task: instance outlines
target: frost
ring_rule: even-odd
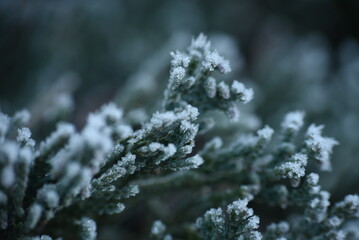
[[[221,208],[218,208],[216,209],[213,208],[211,209],[205,213],[204,218],[210,220],[214,223],[219,225],[224,223],[224,220],[222,215],[223,213]]]
[[[221,138],[220,137],[216,137],[206,143],[201,152],[205,153],[208,152],[214,151],[219,149],[223,146],[223,142]]]
[[[188,119],[192,121],[196,120],[199,115],[199,112],[197,108],[190,105],[187,105],[184,109],[184,110],[178,113],[178,117],[181,118],[186,119],[188,116]]]
[[[246,213],[245,217],[249,217],[246,215],[252,215],[246,211],[248,211],[247,207],[248,201],[247,199],[242,199],[244,200],[238,200],[233,202],[233,203],[228,205],[227,209],[227,213],[230,214],[234,213],[235,215],[239,215],[243,213]]]
[[[30,206],[27,218],[25,224],[26,229],[31,230],[29,229],[33,229],[36,226],[40,219],[43,211],[43,209],[41,205],[37,203],[34,204]]]
[[[313,186],[318,184],[319,180],[319,175],[315,173],[309,173],[311,174],[307,175],[307,182],[311,185]]]
[[[216,209],[213,208],[209,210],[204,214],[204,218],[202,219],[197,219],[197,227],[201,227],[202,224],[204,224],[204,221],[214,225],[217,229],[217,231],[221,232],[225,231],[224,230],[225,221],[223,216],[223,212],[221,208],[218,208]]]
[[[30,120],[31,119],[31,115],[29,111],[25,109],[23,110],[17,111],[14,116],[12,120],[15,122],[20,124],[21,125],[27,124]]]
[[[190,61],[190,57],[186,54],[183,53],[179,51],[175,51],[177,52],[171,52],[170,55],[172,56],[171,65],[174,66],[182,66],[186,68],[189,65]]]
[[[248,200],[246,199],[235,201],[227,206],[226,215],[225,215],[220,207],[216,209],[212,208],[205,213],[203,218],[198,218],[196,222],[196,226],[199,230],[201,234],[202,239],[213,239],[217,240],[222,239],[261,239],[262,235],[257,231],[255,230],[259,225],[259,218],[253,214],[253,210],[247,207]]]
[[[45,201],[50,208],[54,208],[58,206],[59,202],[59,198],[58,194],[54,191],[48,191],[47,193],[46,191],[45,197]]]
[[[76,154],[78,152],[76,151],[81,151],[84,147],[83,141],[80,136],[79,134],[74,134],[70,139],[68,144],[66,148],[64,148],[59,151],[50,159],[50,163],[52,167],[51,176],[55,177],[61,172],[69,161],[71,161],[72,156]],[[66,172],[69,172],[70,169],[77,170],[78,167],[79,169],[78,163],[72,163],[67,166],[67,168]]]
[[[229,99],[230,97],[230,91],[229,86],[222,81],[222,83],[221,81],[218,85],[218,91],[219,95],[225,99]]]
[[[317,126],[313,124],[311,125],[310,125],[306,133],[306,138],[305,142],[306,144],[313,154],[315,159],[319,161],[320,165],[320,169],[323,171],[330,171],[331,169],[330,155],[331,155],[333,147],[339,144],[335,139],[325,137],[321,136],[322,130],[324,127],[323,125]]]
[[[4,167],[3,167],[1,171],[1,184],[6,188],[8,188],[12,186],[15,181],[15,173],[12,165],[8,165]]]
[[[116,134],[118,134],[120,138],[120,139],[124,139],[130,137],[132,135],[133,131],[131,127],[126,125],[120,125],[118,126],[117,126],[115,130]]]
[[[0,143],[2,142],[8,130],[10,121],[10,118],[6,115],[0,112]]]
[[[330,195],[329,193],[325,191],[321,191],[318,196],[310,201],[306,210],[306,215],[314,221],[316,222],[320,222],[326,217],[326,213],[328,206],[329,208],[330,203],[329,201]]]
[[[165,148],[165,152],[164,150],[166,156],[170,157],[174,155],[176,152],[176,148],[174,144],[167,144],[169,145]]]
[[[244,102],[242,103],[247,103],[251,101],[253,98],[254,94],[253,89],[249,88],[245,88],[244,84],[235,80],[234,80],[231,87],[231,92],[236,95],[239,95],[240,101]]]
[[[244,225],[243,226],[243,232],[250,231],[259,227],[259,220],[258,216],[253,215],[253,211],[252,209],[247,207],[248,203],[248,199],[242,199],[244,200],[239,200],[235,201],[231,204],[229,204],[227,208],[227,212],[231,221],[238,222],[239,222]]]
[[[268,225],[265,234],[265,238],[263,239],[273,239],[282,240],[280,239],[287,240],[284,237],[288,232],[290,229],[289,224],[286,222],[283,221],[276,224],[277,223],[272,223]]]
[[[268,126],[266,125],[264,128],[257,131],[257,135],[260,136],[258,137],[266,141],[270,141],[272,137],[273,133],[274,135],[274,130]]]
[[[228,60],[224,59],[223,57],[219,55],[217,51],[213,51],[205,55],[204,61],[202,63],[203,67],[208,71],[213,71],[216,69],[218,69],[221,73],[226,74],[232,71]]]
[[[187,158],[179,159],[172,161],[168,161],[166,164],[167,168],[174,170],[185,170],[198,168],[199,166],[203,164],[204,160],[203,159],[200,155],[196,154],[196,155]],[[178,150],[185,154],[187,154],[189,153],[191,149],[182,149]]]
[[[252,231],[251,233],[250,231],[248,238],[246,239],[255,240],[262,240],[262,234],[260,232],[256,231]],[[238,240],[244,239],[242,236],[238,238],[240,239]]]
[[[23,128],[18,129],[18,133],[17,140],[18,141],[20,142],[25,141],[31,137],[31,133],[29,129],[25,127]]]
[[[167,126],[173,123],[176,119],[177,118],[174,112],[168,112],[162,113],[156,112],[151,119],[149,124],[148,125],[149,129],[151,127],[156,127],[158,128],[162,126]]]
[[[300,130],[304,123],[304,121],[305,113],[302,111],[295,111],[287,113],[281,125],[284,130],[289,130],[295,133],[296,133]]]
[[[188,164],[188,168],[197,168],[201,165],[202,165],[204,161],[202,157],[198,155],[196,155],[192,157],[187,159]]]
[[[27,146],[34,147],[35,145],[35,141],[31,139],[31,132],[29,128],[25,127],[18,129],[18,131],[17,138],[16,138],[18,142],[24,145],[29,145]]]
[[[160,143],[156,142],[153,142],[148,145],[149,146],[144,146],[139,149],[143,156],[148,156],[146,157],[153,156],[158,156],[156,160],[155,159],[155,164],[157,165],[173,156],[177,151],[176,147],[173,143],[172,145],[171,143],[166,146]]]
[[[172,236],[168,234],[166,234],[166,227],[159,219],[152,224],[151,230],[151,234],[152,238],[150,239],[159,240],[172,240]]]
[[[306,154],[300,153],[296,153],[295,155],[294,153],[293,160],[296,161],[297,161],[302,164],[305,165],[307,164],[308,156]]]
[[[204,87],[209,98],[214,98],[216,95],[217,89],[216,80],[212,77],[208,77],[204,84]]]
[[[331,228],[335,228],[339,226],[343,223],[342,219],[341,219],[336,216],[335,216],[328,218],[326,221],[326,225]]]
[[[148,147],[151,152],[153,152],[157,151],[162,148],[163,148],[163,145],[162,144],[153,142],[153,143],[150,144],[149,147]]]
[[[38,199],[45,202],[49,208],[56,208],[59,204],[60,200],[60,196],[58,194],[55,190],[55,188],[50,185],[45,185],[43,188],[38,191],[37,196]]]
[[[15,162],[18,156],[19,147],[15,142],[11,141],[6,141],[3,143],[1,143],[0,148],[0,152],[2,152],[6,158],[7,161],[4,160],[6,159],[0,158],[0,162],[7,163],[5,162],[9,162],[11,163]]]
[[[74,126],[72,124],[66,123],[61,123],[57,125],[57,129],[43,142],[40,144],[40,148],[39,152],[44,154],[44,153],[48,151],[54,147],[62,141],[70,138],[71,135],[74,134],[75,130]]]
[[[200,57],[202,52],[205,53],[209,52],[211,45],[210,41],[208,41],[207,37],[202,33],[196,38],[194,38],[192,39],[190,47],[188,48],[190,53],[195,56]]]
[[[236,104],[249,102],[253,97],[253,90],[237,80],[230,82],[224,81],[219,73],[227,73],[231,70],[228,61],[215,50],[204,35],[200,34],[186,51],[171,52],[171,67],[169,81],[161,108],[149,118],[147,106],[137,108],[137,100],[123,106],[133,112],[123,118],[123,111],[113,103],[106,104],[97,111],[89,114],[85,126],[78,132],[72,124],[58,123],[56,130],[37,147],[31,137],[31,130],[22,126],[30,117],[27,111],[18,112],[12,119],[0,113],[0,227],[4,234],[15,239],[52,239],[45,234],[57,227],[56,236],[61,235],[65,229],[77,230],[73,237],[86,240],[96,239],[96,222],[88,217],[104,214],[118,214],[124,211],[126,205],[130,206],[124,217],[132,215],[133,205],[142,204],[156,215],[169,219],[173,213],[179,214],[181,224],[175,227],[176,221],[172,221],[169,229],[160,221],[153,222],[150,239],[155,240],[171,240],[168,230],[174,231],[178,237],[212,240],[233,239],[241,240],[330,239],[343,239],[350,232],[344,228],[352,219],[359,218],[359,195],[348,195],[343,201],[330,205],[330,194],[320,187],[318,174],[307,174],[308,159],[315,159],[320,163],[322,171],[330,169],[329,159],[334,146],[338,144],[334,139],[321,136],[323,126],[310,125],[304,137],[295,138],[304,124],[304,113],[300,111],[289,112],[282,121],[279,137],[274,135],[275,131],[267,125],[256,131],[247,122],[254,119],[244,114],[244,123],[221,124],[205,135],[201,135],[213,126],[214,120],[221,122],[219,115],[210,113],[220,109],[233,121],[240,115]],[[269,225],[263,235],[258,231],[260,219],[249,206],[251,200],[256,204],[285,208],[295,211],[280,215],[288,221]],[[166,67],[154,71],[152,60],[135,76],[153,84],[142,84],[139,88],[146,91],[150,88],[154,91],[156,87],[154,81]],[[187,213],[184,209],[195,209],[199,212],[206,212],[193,225],[185,221],[193,218],[191,210]],[[68,105],[71,96],[65,92],[53,113],[58,113],[59,107]],[[128,99],[138,99],[137,92],[128,91]],[[226,131],[230,134],[221,137],[216,134]],[[225,205],[237,196],[241,199]],[[139,194],[137,199],[130,199]],[[265,215],[265,226],[268,219]]]
[[[103,184],[109,184],[116,181],[127,174],[131,174],[135,171],[136,167],[135,166],[135,162],[136,156],[130,153],[127,154],[127,155],[123,157],[115,164],[98,178],[94,180],[94,183],[99,185],[100,186]]]
[[[166,235],[163,240],[172,240],[173,239],[172,236],[168,235]]]
[[[147,123],[146,126],[148,129],[155,128],[165,127],[169,126],[175,122],[183,119],[184,120],[190,120],[192,121],[196,119],[199,114],[198,110],[192,106],[188,105],[186,108],[181,111],[177,113],[176,113],[172,111],[162,112],[164,113],[157,112],[154,114],[150,121],[150,123]],[[191,125],[186,125],[189,126]]]
[[[46,235],[42,235],[40,238],[40,240],[52,240],[52,238],[50,236]]]
[[[31,148],[25,147],[23,149],[22,147],[20,151],[19,152],[19,158],[20,160],[25,162],[26,165],[30,165],[33,159],[34,155],[32,150],[29,149]]]
[[[123,115],[123,111],[117,107],[114,103],[110,103],[101,107],[100,111],[104,118],[104,119],[110,123],[115,123],[119,121],[121,119]]]
[[[284,172],[285,176],[289,178],[298,178],[304,176],[305,172],[304,166],[299,163],[293,162],[287,162],[282,165],[281,165],[279,169],[283,172]]]
[[[277,174],[284,178],[289,178],[293,187],[297,187],[300,183],[300,178],[304,176],[305,176],[305,168],[307,165],[307,160],[308,158],[306,154],[300,153],[296,153],[287,161],[276,167],[275,170]]]
[[[228,60],[224,59],[216,50],[210,50],[210,44],[205,35],[201,34],[195,39],[193,39],[192,43],[187,52],[181,52],[171,53],[172,58],[169,83],[165,92],[165,98],[163,104],[164,110],[173,110],[177,108],[182,108],[187,105],[191,105],[195,107],[201,112],[205,112],[210,110],[217,109],[224,111],[231,120],[237,120],[239,113],[235,102],[239,102],[248,103],[253,97],[253,90],[244,88],[243,83],[240,87],[234,80],[233,90],[226,83],[222,81],[218,84],[215,78],[212,77],[212,72],[229,73],[231,70]]]
[[[105,153],[107,153],[113,148],[113,144],[110,138],[102,133],[102,132],[92,126],[93,127],[89,126],[90,127],[87,127],[83,130],[82,135],[87,144],[89,144],[93,149],[97,149],[101,150]]]
[[[105,206],[103,207],[105,208],[100,208],[99,211],[100,214],[107,214],[109,215],[118,214],[124,211],[125,209],[125,205],[121,203],[117,203],[115,204],[109,204]]]
[[[139,195],[140,189],[138,185],[129,185],[128,187],[124,189],[122,194],[122,198],[129,198],[137,195],[138,193]]]
[[[325,235],[326,239],[343,240],[347,239],[346,238],[346,233],[344,231],[338,230],[339,231],[335,230],[332,230],[330,231],[326,234]]]
[[[97,229],[96,222],[89,218],[85,217],[76,223],[80,226],[80,236],[82,240],[96,240],[97,236]]]
[[[126,113],[126,119],[130,124],[134,125],[141,124],[148,120],[149,118],[149,117],[145,110],[141,108],[137,108],[137,109],[130,110],[130,111]]]
[[[165,233],[166,228],[165,225],[160,221],[158,220],[154,222],[151,229],[151,234],[156,235],[161,235]]]
[[[186,78],[183,83],[183,85],[185,88],[189,88],[193,87],[196,82],[196,78],[192,76],[191,76],[187,78]]]
[[[181,67],[176,67],[172,69],[170,73],[170,76],[173,80],[178,81],[182,80],[185,76],[186,72],[185,68]]]
[[[349,217],[353,217],[358,218],[359,216],[359,196],[357,195],[347,195],[344,199],[344,200],[336,204],[333,210],[333,212],[337,217],[342,218]]]
[[[74,197],[76,196],[89,185],[92,178],[92,172],[90,168],[85,167],[80,170],[79,165],[79,163],[76,167],[75,163],[72,163],[70,168],[67,169],[67,173],[64,177],[61,184],[60,191],[64,191],[64,196],[65,194],[63,201],[65,206],[66,206],[70,205]]]

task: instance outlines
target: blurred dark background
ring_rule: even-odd
[[[297,1],[283,0],[228,0],[224,1],[204,0],[77,0],[48,1],[0,0],[0,110],[11,115],[17,110],[27,108],[31,111],[35,138],[40,139],[47,135],[58,120],[70,120],[80,127],[84,124],[87,114],[108,101],[115,101],[126,110],[144,107],[150,112],[157,107],[157,100],[161,95],[167,80],[170,60],[169,51],[186,48],[192,37],[202,32],[209,36],[215,46],[230,59],[234,70],[231,77],[244,80],[255,89],[255,98],[249,110],[255,114],[261,123],[268,123],[276,129],[286,112],[298,109],[306,111],[307,121],[326,125],[325,134],[337,138],[342,145],[335,148],[333,160],[334,172],[323,176],[323,185],[333,193],[332,200],[340,199],[345,194],[359,192],[359,0],[301,0]],[[135,227],[133,222],[123,223]]]
[[[1,79],[0,92],[1,107],[5,110],[11,111],[15,108],[26,106],[36,93],[38,87],[53,81],[66,72],[75,72],[85,83],[76,90],[76,95],[88,94],[92,88],[103,91],[105,95],[112,95],[114,87],[119,87],[144,59],[151,54],[174,34],[180,31],[193,35],[203,32],[207,34],[217,32],[228,34],[241,44],[241,50],[250,69],[259,48],[258,43],[265,44],[265,39],[260,39],[264,28],[275,21],[279,26],[273,27],[272,32],[266,33],[275,35],[279,27],[284,28],[299,37],[314,33],[319,34],[328,42],[330,51],[336,51],[345,40],[359,38],[359,2],[354,0],[342,1],[338,0],[296,1],[274,0],[269,1],[249,0],[229,0],[225,1],[199,0],[175,0],[171,1],[159,0],[145,0],[124,1],[118,0],[96,1],[92,0],[82,1],[46,1],[2,0],[0,4],[0,51],[1,55],[0,74]]]

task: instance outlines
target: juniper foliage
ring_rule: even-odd
[[[331,171],[330,157],[334,146],[339,144],[336,140],[322,135],[323,126],[310,124],[305,131],[304,111],[294,111],[286,114],[277,132],[267,125],[253,133],[243,133],[227,143],[218,136],[206,142],[200,150],[194,149],[198,137],[212,128],[205,113],[212,110],[223,111],[232,121],[239,120],[238,103],[247,103],[253,99],[253,90],[237,80],[228,83],[220,78],[231,71],[229,61],[211,48],[211,44],[204,35],[200,34],[185,51],[172,52],[171,70],[161,109],[139,127],[135,127],[124,115],[123,111],[113,103],[106,104],[97,111],[89,114],[86,125],[79,131],[70,123],[59,123],[56,130],[38,144],[31,136],[31,130],[26,126],[31,114],[23,110],[11,117],[0,113],[0,239],[51,239],[64,237],[67,231],[76,231],[76,239],[97,239],[96,219],[101,215],[121,214],[136,195],[159,194],[172,190],[191,189],[193,196],[168,214],[178,214],[184,209],[196,208],[203,216],[197,218],[189,217],[168,227],[160,219],[153,223],[149,238],[156,240],[187,239],[266,239],[344,239],[351,234],[348,224],[357,224],[352,220],[359,219],[359,195],[348,195],[340,202],[330,204],[330,194],[320,187],[318,174],[308,171],[310,163],[316,163],[320,171]],[[260,222],[261,212],[256,213],[250,206],[258,203],[295,211],[279,222],[262,226]]]

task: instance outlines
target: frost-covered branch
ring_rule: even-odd
[[[347,227],[359,218],[359,196],[350,194],[337,204],[331,204],[330,194],[319,186],[319,175],[308,172],[309,162],[317,162],[321,171],[331,170],[330,158],[334,147],[339,144],[336,140],[322,135],[323,126],[311,124],[303,135],[301,130],[306,125],[303,111],[289,112],[276,130],[266,125],[251,133],[236,131],[232,138],[224,136],[210,136],[202,133],[210,130],[210,122],[204,113],[213,110],[221,110],[232,120],[238,118],[237,102],[248,103],[253,97],[253,90],[236,81],[229,83],[219,79],[221,75],[215,73],[225,74],[231,71],[229,62],[216,51],[204,35],[200,34],[186,51],[176,51],[171,53],[172,58],[169,82],[164,94],[163,107],[148,117],[141,117],[141,122],[124,117],[125,113],[113,103],[106,104],[97,111],[90,113],[84,128],[78,129],[71,123],[58,123],[55,130],[42,141],[35,141],[28,125],[30,114],[25,109],[10,116],[0,113],[0,239],[38,239],[46,240],[67,235],[74,230],[78,239],[96,239],[101,225],[95,223],[97,218],[124,212],[137,202],[160,206],[160,210],[153,210],[153,214],[164,221],[154,221],[149,238],[156,240],[187,239],[343,239],[349,231]],[[279,207],[286,210],[293,206],[295,214],[279,222],[259,227],[261,211],[255,216],[252,207],[263,203],[270,207]],[[162,200],[166,194],[171,196],[171,204]],[[233,129],[239,126],[232,122]],[[195,224],[191,224],[200,215]]]
[[[164,109],[171,109],[189,104],[197,108],[202,113],[209,110],[217,109],[226,112],[230,119],[237,120],[239,115],[236,102],[240,102],[247,103],[253,99],[253,90],[244,86],[243,84],[235,80],[229,85],[223,81],[217,81],[212,75],[213,72],[218,72],[222,74],[230,73],[231,69],[229,62],[216,51],[211,49],[211,44],[202,33],[196,38],[192,39],[192,42],[186,52],[171,52],[172,57],[169,83],[165,92]]]

